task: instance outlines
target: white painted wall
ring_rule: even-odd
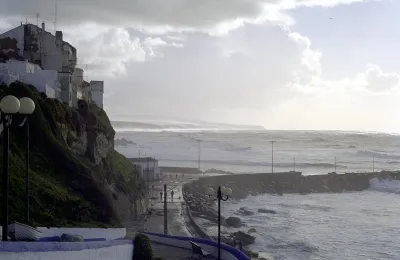
[[[24,252],[20,253],[10,252],[0,252],[0,260],[132,260],[133,254],[133,245],[118,245],[120,246],[105,247],[97,249],[92,249],[76,251],[61,251],[39,252]],[[68,243],[67,241],[62,243]]]
[[[8,85],[11,84],[11,83],[19,80],[19,74],[16,73],[6,68],[3,68],[2,65],[4,65],[0,63],[0,83],[4,83]]]
[[[102,81],[91,81],[90,83],[91,95],[91,99],[95,104],[101,108],[103,108],[103,104],[104,86],[104,82]]]
[[[55,89],[55,95],[61,96],[63,102],[72,105],[72,87],[70,83],[69,77],[73,72],[77,62],[77,55],[76,50],[73,46],[39,27],[32,24],[23,24],[1,35],[0,38],[5,38],[9,37],[17,40],[18,54],[31,61],[35,60],[40,62],[44,70],[54,70],[61,74],[63,74],[58,77],[61,84],[61,95],[57,89]],[[25,31],[29,32],[29,35],[33,36],[33,40],[34,44],[37,48],[36,52],[32,53],[29,49],[24,51],[24,46],[29,37],[25,37]],[[52,95],[50,92],[48,96]]]
[[[144,233],[149,237],[150,241],[176,247],[185,248],[189,250],[191,250],[187,252],[191,252],[192,248],[189,240],[181,240],[171,237],[163,237]],[[218,247],[210,245],[203,244],[199,242],[194,242],[197,244],[203,248],[201,249],[203,249],[213,256],[216,257],[218,256]],[[229,252],[223,249],[221,249],[221,259],[224,260],[237,260],[238,258],[233,255]]]
[[[144,158],[133,158],[131,161],[133,165],[138,165],[139,167],[138,171],[139,171],[141,177],[145,180],[147,180],[147,169],[149,169],[149,180],[154,180],[158,178],[156,177],[160,177],[160,170],[158,166],[158,160],[154,160],[154,159],[149,160],[148,164],[147,165],[147,160]]]
[[[83,76],[83,69],[79,68],[75,68],[74,72],[72,76],[72,105],[73,107],[77,107],[77,101],[82,98],[82,94]]]
[[[60,85],[58,81],[58,75],[57,71],[51,70],[42,70],[37,64],[33,64],[29,62],[25,61],[13,60],[9,60],[5,63],[0,63],[0,74],[4,80],[6,84],[10,84],[15,81],[19,80],[24,83],[33,85],[38,91],[46,93],[47,96],[51,98],[57,98],[56,91],[60,91],[57,89]]]
[[[45,227],[38,227],[37,229],[43,233],[42,237],[47,237],[60,236],[64,233],[81,235],[84,239],[95,238],[104,238],[108,240],[113,240],[118,239],[125,238],[126,234],[126,228],[57,228],[53,227],[49,228]]]

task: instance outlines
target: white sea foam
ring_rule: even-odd
[[[251,228],[256,228],[256,242],[250,248],[255,251],[267,252],[271,259],[287,260],[292,259],[302,260],[319,259],[400,259],[400,223],[398,217],[400,213],[400,207],[392,206],[400,203],[400,181],[372,179],[370,191],[336,194],[323,194],[271,196],[265,195],[247,198],[241,201],[227,201],[222,204],[223,216],[236,216],[239,208],[245,206],[251,209],[255,214],[251,216],[239,216],[247,225],[240,230],[246,232]],[[185,133],[162,130],[158,132],[131,132],[117,133],[117,138],[124,138],[137,144],[132,146],[116,148],[126,156],[133,157],[140,153],[161,158],[160,165],[167,166],[175,166],[198,167],[198,147],[195,139],[201,139],[201,170],[213,168],[227,171],[248,173],[255,172],[268,172],[271,168],[271,147],[270,140],[276,140],[274,147],[274,167],[275,171],[292,170],[296,159],[296,169],[306,174],[322,174],[333,171],[336,159],[337,172],[372,171],[373,156],[375,171],[399,169],[400,153],[400,137],[395,135],[347,132],[289,131],[259,131],[234,133],[206,131]],[[203,222],[210,234],[216,234],[216,224],[207,225],[207,220]],[[273,209],[277,214],[258,213],[259,208]],[[238,230],[222,227],[223,232],[232,232]],[[130,126],[145,129],[148,127]]]
[[[370,190],[393,193],[400,194],[400,181],[398,180],[382,179],[374,178],[370,180]]]

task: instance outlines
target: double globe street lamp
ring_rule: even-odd
[[[13,117],[18,114],[24,116],[22,123],[18,126],[22,127],[27,121],[27,116],[33,113],[35,109],[35,104],[33,100],[27,97],[24,97],[20,99],[11,95],[3,97],[0,102],[0,108],[1,112],[0,119],[1,130],[3,133],[3,201],[2,224],[2,240],[7,242],[8,238],[8,208],[9,186],[9,130],[11,126]],[[29,139],[27,140],[26,177],[26,194],[27,218],[29,218],[29,177],[28,173],[29,169]],[[27,124],[27,137],[29,137],[29,124]]]
[[[222,259],[221,258],[220,253],[220,248],[221,240],[220,242],[221,226],[221,200],[223,201],[227,201],[232,194],[232,190],[223,186],[218,186],[218,189],[216,193],[213,188],[209,187],[206,191],[206,196],[207,194],[210,198],[214,198],[214,200],[217,200],[218,208],[218,260]],[[216,194],[216,199],[215,197]]]

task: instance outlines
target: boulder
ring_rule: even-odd
[[[243,247],[254,243],[255,241],[255,237],[245,233],[241,231],[238,231],[233,233],[233,238],[236,240],[241,242]]]
[[[63,233],[60,238],[61,242],[83,242],[84,240],[82,236],[77,234],[71,234]]]
[[[259,214],[260,213],[263,213],[276,214],[276,211],[272,210],[264,209],[258,209]]]
[[[248,233],[253,233],[257,232],[255,228],[250,228],[248,231]]]
[[[249,210],[249,209],[245,207],[242,207],[237,211],[243,215],[248,216],[249,216],[254,214],[255,213]]]
[[[237,228],[241,228],[239,227],[243,226],[243,224],[241,220],[239,219],[241,218],[235,217],[229,217],[225,220],[225,224],[228,226],[234,227]]]
[[[259,255],[259,254],[258,252],[254,252],[246,250],[243,251],[247,254],[245,255],[248,255],[252,260],[253,258],[258,259]]]

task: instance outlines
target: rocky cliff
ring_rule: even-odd
[[[95,105],[89,105],[84,101],[79,101],[79,109],[73,109],[57,100],[48,98],[42,93],[38,93],[33,87],[19,83],[13,83],[8,87],[2,86],[0,90],[0,97],[10,94],[19,98],[24,97],[29,97],[33,99],[36,105],[35,112],[27,118],[30,126],[30,165],[29,169],[31,190],[30,195],[30,212],[32,224],[58,226],[93,226],[116,225],[124,221],[130,220],[137,214],[145,210],[145,192],[144,183],[133,169],[131,163],[123,156],[114,150],[114,137],[115,133],[105,112]],[[15,115],[10,132],[10,221],[25,221],[25,188],[26,128],[17,126],[22,119]],[[2,156],[0,156],[0,163],[2,168]]]

